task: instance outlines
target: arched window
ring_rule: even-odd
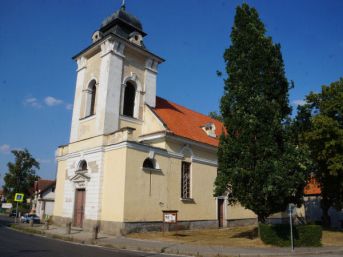
[[[79,163],[79,167],[78,171],[87,171],[87,162],[84,160],[83,160]]]
[[[155,167],[154,160],[150,158],[146,158],[143,163],[143,168],[145,168],[154,169]]]
[[[96,92],[96,88],[95,84],[94,84],[91,89],[91,96],[90,111],[90,115],[94,115],[95,113],[95,108]]]
[[[127,81],[124,94],[123,109],[123,115],[131,117],[135,116],[134,115],[135,96],[136,90],[135,86],[132,83],[128,82]]]
[[[86,110],[85,117],[90,116],[95,114],[96,96],[96,82],[97,81],[93,80],[89,83],[87,90]]]

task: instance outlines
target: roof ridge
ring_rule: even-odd
[[[223,124],[222,122],[211,117],[198,111],[196,111],[194,110],[179,104],[164,98],[159,96],[155,96],[161,99],[171,103],[175,105],[179,106],[188,110],[195,113],[199,114],[208,118],[209,119],[220,123]]]

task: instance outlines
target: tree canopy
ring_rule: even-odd
[[[321,206],[323,210],[323,221],[325,225],[330,225],[328,211],[331,206],[339,210],[343,208],[343,77],[339,81],[335,82],[328,86],[323,86],[320,93],[315,93],[311,92],[306,98],[306,104],[298,108],[297,121],[297,126],[299,133],[299,141],[308,146],[314,166],[313,167],[313,174],[321,188]]]
[[[14,162],[8,162],[7,166],[8,170],[4,177],[5,184],[3,188],[7,199],[13,201],[15,193],[24,193],[26,198],[30,194],[30,190],[33,186],[35,181],[39,178],[36,174],[36,169],[39,169],[39,164],[32,156],[27,149],[23,150],[13,150],[12,153],[15,158]]]
[[[223,121],[222,116],[215,111],[211,111],[208,115],[209,117],[217,120],[222,122]]]
[[[298,204],[302,203],[303,189],[306,184],[308,163],[304,151],[293,143],[289,117],[291,110],[288,100],[288,91],[293,85],[286,80],[280,45],[273,43],[271,38],[265,35],[266,30],[255,9],[244,4],[237,7],[234,23],[231,34],[231,45],[224,53],[227,76],[220,108],[227,134],[221,136],[218,152],[218,174],[215,184],[215,195],[229,194],[229,202],[234,203],[239,201],[241,205],[257,214],[259,221],[264,222],[269,215],[276,212],[285,210],[288,203],[292,202]]]

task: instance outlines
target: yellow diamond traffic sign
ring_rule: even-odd
[[[24,194],[22,193],[16,193],[14,199],[15,202],[23,202],[24,198]]]

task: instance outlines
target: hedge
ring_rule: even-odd
[[[289,224],[279,224],[275,225],[259,224],[260,232],[260,236],[262,241],[267,244],[284,247],[291,245],[290,234],[290,228]],[[300,246],[321,246],[322,231],[322,227],[318,225],[298,225],[293,227],[293,231],[294,245],[299,247]]]

